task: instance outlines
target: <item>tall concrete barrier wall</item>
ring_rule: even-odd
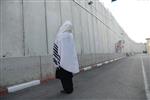
[[[112,59],[120,57],[125,56],[126,53],[141,53],[145,48],[144,44],[140,44],[136,43],[129,38],[125,32],[119,25],[115,19],[112,15],[101,3],[95,0],[91,6],[87,3],[91,0],[56,0],[0,0],[0,86],[7,86],[21,83],[37,79],[42,79],[54,76],[55,72],[55,68],[53,67],[52,56],[52,49],[54,40],[56,35],[59,28],[66,20],[70,20],[73,24],[73,32],[77,50],[80,68],[102,62]]]

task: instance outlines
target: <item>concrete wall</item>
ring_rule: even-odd
[[[150,54],[150,38],[148,39],[147,40],[147,45],[146,43],[147,53]]]
[[[120,26],[112,15],[101,3],[97,2],[93,2],[93,5],[88,5],[88,0],[34,0],[0,0],[0,10],[1,14],[0,23],[0,69],[1,73],[0,82],[0,86],[7,86],[17,84],[28,81],[36,79],[45,79],[43,78],[54,76],[55,72],[55,68],[53,67],[52,56],[52,49],[54,40],[56,35],[59,28],[66,20],[70,20],[73,24],[73,32],[77,50],[79,61],[80,67],[83,67],[101,62],[118,57],[125,56],[125,53],[129,53],[136,52],[140,53],[145,49],[143,44],[138,44],[131,40]]]
[[[23,30],[23,24],[22,19],[23,21],[22,13],[22,9],[21,0],[16,0],[16,2],[12,2],[9,0],[1,0],[0,7],[1,7],[0,12],[1,12],[0,27],[1,27],[0,34],[1,34],[0,37],[1,41],[0,39],[0,45],[1,49],[0,56],[2,59],[2,56],[6,57],[23,56],[24,49],[24,45]]]
[[[31,0],[23,0],[23,7],[24,23],[24,30],[25,46],[25,56],[32,56],[47,55],[48,49],[47,45],[48,45],[47,37],[46,33],[47,34],[46,30],[45,9],[44,0],[40,0],[40,2],[35,2],[32,0],[33,1],[29,2]]]

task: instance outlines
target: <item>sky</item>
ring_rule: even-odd
[[[111,3],[111,0],[100,0],[100,2],[103,2],[104,6],[110,10],[117,21],[124,30],[128,35],[130,38],[136,42],[140,43],[144,43],[146,42],[145,38],[150,38],[150,0],[118,0],[114,2]]]

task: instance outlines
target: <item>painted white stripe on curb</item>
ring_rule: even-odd
[[[150,91],[148,83],[146,74],[145,69],[143,62],[142,57],[141,58],[142,68],[144,81],[145,87],[146,97],[147,95],[147,100],[150,100]]]
[[[115,62],[117,59],[114,59]]]
[[[113,62],[115,60],[110,60],[110,62]]]
[[[23,89],[37,85],[41,84],[40,83],[40,80],[35,80],[33,81],[21,84],[8,87],[8,91],[9,93],[18,91]]]
[[[89,70],[93,67],[89,66],[85,68],[82,69],[85,71]]]
[[[109,62],[110,61],[105,61],[104,64],[108,64]]]
[[[101,63],[97,64],[97,67],[99,67],[103,65],[104,64]]]

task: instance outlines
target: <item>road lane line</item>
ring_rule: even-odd
[[[142,69],[144,81],[145,87],[146,97],[147,95],[147,100],[150,100],[150,92],[148,83],[146,74],[145,69],[142,58],[141,56]]]

